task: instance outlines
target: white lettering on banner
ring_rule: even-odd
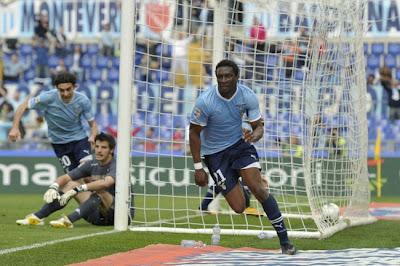
[[[44,186],[48,186],[52,184],[55,180],[57,177],[57,170],[55,166],[51,164],[35,164],[34,169],[37,170],[44,170],[34,173],[32,176],[32,182],[37,185]]]
[[[29,186],[29,173],[28,169],[25,165],[21,164],[12,164],[8,165],[0,164],[0,173],[1,173],[0,177],[2,180],[2,186],[10,186],[12,181],[15,181],[19,177],[20,182],[19,184],[23,186]],[[34,169],[35,171],[40,170],[46,170],[32,173],[32,183],[36,185],[43,186],[47,186],[54,182],[57,176],[57,170],[55,166],[51,164],[35,164]],[[13,172],[13,176],[11,175]]]
[[[288,178],[286,171],[282,170],[284,169],[276,168],[271,168],[266,171],[265,175],[268,181],[268,184],[272,187],[276,187],[284,185],[287,182]]]
[[[177,187],[181,187],[185,186],[190,183],[190,172],[188,168],[183,169],[183,177],[181,181],[177,181],[177,175],[175,175],[175,171],[176,172],[174,169],[170,168],[169,171],[169,179],[173,185]]]
[[[166,184],[166,182],[160,180],[160,174],[166,171],[168,169],[164,168],[157,168],[149,171],[149,173],[148,178],[151,183],[158,187],[164,187]]]
[[[12,164],[8,165],[0,164],[0,170],[2,174],[1,176],[3,181],[3,186],[7,186],[11,185],[11,173],[13,172],[17,172],[19,173],[20,183],[21,185],[26,186],[29,184],[29,180],[28,171],[27,167],[21,164]]]

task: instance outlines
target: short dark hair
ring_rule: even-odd
[[[116,144],[114,137],[108,134],[102,132],[95,136],[95,141],[105,141],[109,144],[109,148],[113,150],[115,148]]]
[[[73,74],[69,72],[65,71],[59,71],[55,76],[53,84],[57,87],[59,84],[64,83],[72,83],[74,86],[76,83],[76,76]]]
[[[225,59],[221,61],[216,65],[216,69],[215,70],[216,72],[219,67],[231,67],[233,70],[236,76],[239,76],[239,68],[237,64],[233,61],[231,60]]]

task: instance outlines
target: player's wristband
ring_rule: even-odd
[[[59,184],[58,183],[54,183],[48,187],[50,188],[48,189],[53,189],[57,191],[58,191],[59,187]]]
[[[198,163],[194,163],[194,168],[195,170],[199,170],[203,169],[203,165],[202,162],[196,162]]]
[[[78,186],[72,189],[79,193],[80,192],[87,191],[88,189],[86,184],[85,184]]]

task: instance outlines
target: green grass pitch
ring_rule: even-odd
[[[204,234],[186,234],[139,232],[121,232],[90,237],[78,240],[68,241],[10,253],[4,254],[4,250],[17,249],[24,246],[38,245],[42,243],[102,232],[112,231],[113,227],[98,227],[90,225],[84,221],[77,222],[74,229],[56,229],[48,227],[48,221],[59,218],[62,213],[67,214],[77,206],[73,204],[62,211],[47,218],[45,226],[26,227],[16,225],[15,220],[23,217],[40,207],[42,203],[42,194],[2,194],[0,202],[0,265],[63,265],[86,260],[138,248],[157,243],[179,244],[182,239],[191,239],[200,240],[206,243],[210,243],[210,235]],[[400,221],[379,221],[371,225],[350,228],[340,232],[325,240],[311,239],[291,239],[300,250],[320,249],[327,250],[350,248],[391,248],[398,247],[400,240],[400,235],[396,233],[400,231]],[[279,247],[278,240],[274,238],[261,240],[254,236],[230,236],[222,235],[220,245],[228,247],[247,247],[275,249]],[[378,201],[387,202],[400,202],[400,197],[395,198],[382,198]]]

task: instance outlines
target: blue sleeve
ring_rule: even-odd
[[[256,95],[253,91],[249,91],[247,95],[246,94],[246,99],[247,117],[250,122],[256,121],[261,118],[261,115],[259,107],[259,103]]]
[[[197,99],[194,107],[191,114],[190,123],[192,123],[198,125],[205,126],[207,125],[208,117],[207,107],[202,97],[201,97]]]
[[[87,121],[91,121],[94,120],[94,116],[92,110],[92,105],[90,100],[86,97],[85,96],[83,102],[82,100],[83,110],[83,116]]]
[[[47,107],[48,103],[50,103],[52,100],[52,94],[48,92],[43,92],[45,93],[41,93],[37,96],[30,99],[28,103],[28,108],[33,109],[40,111],[45,111]]]

